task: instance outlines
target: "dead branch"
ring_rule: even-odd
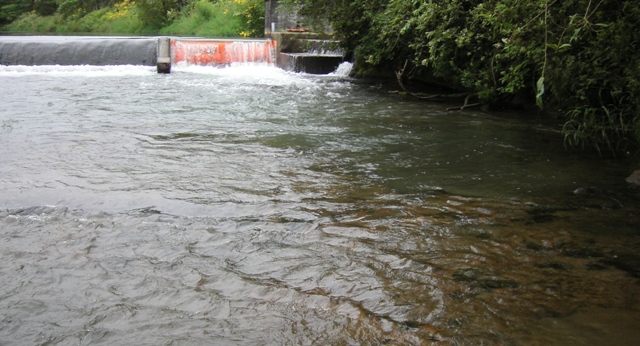
[[[474,94],[470,94],[465,98],[464,103],[461,107],[455,107],[447,108],[446,111],[460,110],[461,111],[470,108],[478,107],[482,105],[483,104],[479,102],[470,104],[469,102],[472,96],[477,96],[477,93],[472,93]]]
[[[403,91],[407,94],[418,99],[424,100],[437,101],[449,101],[452,99],[459,99],[463,97],[468,97],[474,94],[468,92],[464,93],[448,94],[429,94],[415,93],[408,90],[405,86],[402,79],[406,68],[408,64],[408,58],[401,69],[395,72],[398,84]],[[469,105],[466,107],[470,107],[473,105]]]

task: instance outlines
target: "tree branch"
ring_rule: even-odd
[[[403,76],[409,61],[408,58],[405,62],[403,67],[395,72],[398,84],[403,91],[407,94],[413,97],[423,100],[438,101],[442,101],[454,99],[459,99],[463,97],[470,98],[468,97],[475,94],[469,93],[443,94],[424,94],[414,93],[408,90],[405,86],[402,79]]]

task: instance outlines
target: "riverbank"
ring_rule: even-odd
[[[22,34],[26,33],[72,35],[84,34],[101,35],[171,35],[217,37],[264,37],[264,2],[257,0],[223,0],[213,3],[205,0],[192,2],[180,8],[175,2],[168,10],[154,7],[161,6],[163,2],[137,2],[126,0],[114,4],[93,10],[87,10],[80,2],[68,1],[63,5],[40,11],[28,9],[24,12],[0,18],[0,30],[13,34]]]
[[[638,21],[640,10],[633,0],[594,3],[589,0],[566,2],[536,1],[509,3],[499,0],[454,2],[400,1],[388,2],[373,0],[365,0],[352,3],[305,0],[300,14],[318,20],[327,17],[347,48],[355,52],[358,73],[375,68],[393,76],[397,73],[407,80],[437,81],[450,88],[470,93],[478,103],[497,104],[510,97],[523,99],[541,109],[561,109],[564,119],[563,131],[567,146],[590,146],[602,151],[620,152],[637,150],[640,138],[640,95],[636,90],[640,79],[640,68],[631,57],[636,55],[636,47],[640,45]],[[296,1],[282,0],[288,4]]]

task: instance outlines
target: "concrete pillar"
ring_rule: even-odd
[[[158,39],[157,52],[157,73],[161,73],[166,74],[170,73],[171,69],[171,56],[170,37],[162,37]]]
[[[264,31],[265,37],[268,37],[271,33],[273,31],[271,25],[272,21],[271,0],[265,0],[265,22]]]

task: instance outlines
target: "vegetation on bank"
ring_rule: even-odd
[[[154,34],[187,35],[217,37],[262,37],[264,33],[264,1],[260,0],[0,0],[0,23],[2,31],[20,33],[55,33],[60,34],[81,33],[104,34]]]
[[[640,60],[636,54],[640,49],[640,8],[635,0],[365,0],[356,1],[336,0],[284,0],[283,2],[300,7],[300,13],[312,20],[328,19],[336,33],[343,37],[345,48],[355,52],[357,73],[363,75],[374,73],[396,73],[400,82],[412,80],[438,84],[465,92],[482,104],[526,103],[561,114],[565,119],[564,132],[567,145],[593,145],[600,150],[609,147],[613,152],[635,148],[640,141]]]
[[[283,6],[290,5],[321,28],[328,21],[348,51],[355,52],[357,75],[383,74],[397,79],[404,88],[410,81],[440,85],[467,94],[466,102],[488,105],[536,105],[539,109],[559,114],[564,120],[565,143],[572,146],[594,145],[599,150],[609,148],[612,152],[627,151],[640,145],[640,59],[636,56],[640,48],[640,8],[634,0],[280,0]],[[264,0],[0,0],[0,23],[4,31],[39,33],[156,34],[238,37],[262,37],[264,28]]]

